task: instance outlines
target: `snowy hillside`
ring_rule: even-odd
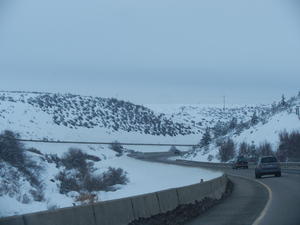
[[[34,93],[8,92],[2,92],[0,95],[0,103],[1,107],[0,114],[2,120],[6,120],[10,124],[14,124],[18,121],[24,123],[30,123],[41,126],[41,122],[73,129],[86,128],[90,129],[95,128],[104,128],[112,132],[124,131],[129,132],[135,132],[144,134],[168,136],[185,135],[195,133],[191,128],[182,123],[177,123],[172,121],[161,113],[155,113],[151,110],[143,106],[134,104],[111,98],[106,98],[83,96],[68,94]]]
[[[110,99],[95,97],[90,97],[67,94],[35,93],[21,92],[0,92],[0,126],[4,129],[12,130],[20,134],[22,138],[35,139],[60,140],[89,141],[100,141],[111,142],[117,140],[121,142],[178,143],[195,143],[199,138],[199,131],[194,127],[188,125],[187,123],[175,122],[170,118],[162,113],[157,113],[146,107],[114,99]],[[135,150],[150,151],[161,151],[168,150],[168,148],[158,148],[156,149],[144,147]]]
[[[240,129],[241,126],[237,125],[226,134],[223,136],[215,137],[208,146],[205,146],[200,148],[196,148],[182,157],[182,158],[191,160],[202,161],[208,161],[219,162],[220,160],[219,152],[220,144],[218,143],[222,142],[228,138],[231,138],[234,142],[236,147],[235,154],[236,156],[238,154],[240,143],[246,143],[256,147],[264,143],[270,143],[272,150],[275,151],[278,149],[279,141],[279,134],[284,131],[288,133],[295,131],[300,131],[300,117],[296,113],[296,108],[300,106],[300,96],[298,95],[297,97],[293,97],[287,101],[283,108],[280,101],[277,105],[273,103],[272,108],[259,116],[255,117],[255,122],[252,117],[248,122],[249,123],[244,123],[242,129]],[[211,133],[215,132],[211,129]]]
[[[281,131],[285,130],[289,132],[300,129],[300,120],[296,114],[294,113],[289,113],[285,111],[284,111],[273,116],[268,122],[264,124],[260,123],[257,125],[247,130],[246,130],[239,135],[234,135],[233,138],[237,141],[235,142],[240,143],[243,141],[250,143],[258,144],[262,142],[267,141],[271,143],[275,146],[276,148],[279,140],[278,136]]]
[[[187,185],[199,182],[200,179],[208,180],[220,175],[220,173],[194,168],[185,168],[169,165],[154,164],[136,160],[125,156],[116,157],[116,153],[105,146],[83,145],[79,146],[67,144],[52,145],[48,144],[35,144],[34,147],[40,151],[40,153],[28,152],[26,154],[43,168],[39,176],[42,188],[38,190],[26,179],[18,169],[0,161],[0,217],[39,211],[76,205],[84,204],[87,202],[80,199],[81,195],[93,196],[93,200],[97,201],[101,201],[114,199],[157,191],[169,188]],[[126,171],[129,182],[125,185],[116,185],[112,186],[110,191],[97,191],[89,192],[83,191],[81,192],[71,191],[67,193],[61,193],[60,188],[60,182],[56,177],[65,167],[59,166],[52,159],[54,155],[60,158],[65,154],[70,147],[80,148],[86,154],[99,158],[99,161],[88,160],[94,164],[95,171],[92,173],[96,175],[107,171],[109,167],[117,168],[121,168]],[[37,191],[41,192],[42,199],[37,199],[35,195]]]
[[[235,118],[239,121],[246,121],[250,119],[254,112],[258,114],[263,114],[269,110],[270,106],[267,105],[251,106],[232,105],[226,106],[224,110],[222,105],[200,105],[202,104],[194,105],[166,105],[161,104],[159,105],[146,105],[152,109],[156,112],[164,113],[174,121],[187,124],[192,127],[195,127],[199,132],[203,132],[206,127],[211,127],[215,126],[218,121],[224,122],[228,122]]]
[[[220,162],[220,156],[218,150],[221,142],[228,138],[232,138],[237,146],[243,142],[256,145],[264,141],[269,141],[275,150],[278,140],[278,134],[284,129],[288,131],[299,130],[300,126],[300,121],[295,113],[295,107],[300,104],[300,96],[294,97],[289,100],[270,105],[250,106],[231,106],[224,109],[220,106],[198,105],[154,105],[142,106],[120,100],[64,94],[16,92],[0,92],[0,123],[1,131],[10,130],[19,134],[21,138],[32,139],[87,141],[124,142],[150,143],[195,144],[194,148],[178,148],[182,150],[190,150],[183,158],[192,160]],[[181,186],[197,182],[201,179],[208,180],[220,174],[204,170],[141,162],[127,157],[127,151],[134,150],[147,152],[162,151],[168,151],[171,147],[141,146],[124,147],[121,152],[112,149],[106,145],[89,145],[34,143],[21,143],[13,145],[7,143],[5,138],[1,139],[3,132],[0,136],[0,185],[0,216],[4,216],[82,204],[91,201],[107,200],[161,190],[162,189]],[[20,162],[18,157],[14,156],[9,150],[17,147],[24,150],[24,160]],[[76,166],[77,158],[68,158],[73,154],[79,154],[80,162]]]
[[[262,113],[269,108],[266,106],[252,106],[230,107],[225,110],[218,106],[210,106],[192,105],[178,106],[168,105],[164,106],[160,105],[153,105],[146,107],[114,99],[110,99],[95,97],[91,97],[68,94],[34,93],[22,92],[0,92],[0,126],[4,129],[12,130],[20,134],[22,138],[35,139],[62,140],[87,141],[100,141],[111,142],[116,140],[120,142],[169,143],[175,144],[178,143],[197,144],[199,141],[206,127],[212,127],[221,121],[227,124],[233,117],[240,121],[248,120],[255,110]],[[169,147],[131,147],[139,151],[167,151]],[[187,150],[186,147],[181,150]]]
[[[11,154],[7,154],[7,148],[2,145],[0,159],[0,216],[6,216],[81,204],[85,204],[87,200],[99,201],[129,196],[156,191],[168,188],[186,185],[197,182],[201,179],[207,180],[215,177],[220,174],[199,169],[183,168],[167,165],[160,165],[138,161],[127,157],[125,148],[123,155],[111,150],[110,146],[34,143],[27,143],[23,146],[21,142],[20,148],[24,149],[28,166],[19,166],[25,164],[11,161]],[[0,92],[0,127],[4,130],[11,130],[20,134],[22,138],[32,138],[55,140],[95,141],[124,141],[157,143],[161,142],[178,143],[182,142],[193,143],[197,142],[199,138],[198,130],[186,123],[173,121],[171,117],[134,104],[113,99],[108,99],[70,95],[43,93]],[[90,183],[81,184],[81,174],[79,168],[68,168],[68,164],[64,163],[66,154],[70,148],[82,150],[83,162],[91,177],[102,179],[118,172],[118,168],[122,169],[129,181],[123,184],[113,183],[99,190],[79,188]],[[156,151],[169,150],[169,147],[135,147],[136,150],[149,151]],[[69,191],[68,182],[72,184],[77,191]],[[77,181],[71,180],[75,177]]]

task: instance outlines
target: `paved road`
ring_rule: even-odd
[[[290,172],[286,170],[282,173],[282,177],[267,176],[257,180],[254,177],[254,169],[242,170],[234,170],[226,168],[212,168],[207,169],[220,170],[226,172],[234,183],[235,187],[231,197],[186,225],[199,225],[203,224],[210,225],[238,225],[254,224],[257,225],[300,225],[300,173],[297,171],[292,171]],[[142,158],[149,161],[173,164],[184,166],[200,167],[197,164],[188,162],[172,161],[167,159],[171,154],[149,154]]]
[[[261,184],[247,180],[249,179],[238,178],[231,176],[230,179],[234,184],[234,189],[230,197],[224,201],[217,205],[200,216],[185,224],[188,225],[217,225],[251,225],[256,219],[260,214],[268,200],[268,194],[267,189],[261,188]]]

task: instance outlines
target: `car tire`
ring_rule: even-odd
[[[261,178],[261,175],[259,174],[255,174],[255,178],[257,179]]]
[[[281,172],[279,172],[274,175],[277,177],[281,177]]]

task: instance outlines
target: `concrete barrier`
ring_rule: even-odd
[[[93,206],[91,205],[83,205],[85,206],[80,206],[65,208],[60,209],[51,211],[46,211],[29,214],[26,214],[22,217],[24,217],[25,225],[64,225],[68,224],[73,225],[96,225],[93,210]]]
[[[146,194],[138,196],[131,198],[132,203],[133,207],[133,212],[135,220],[136,219],[143,218],[147,218],[160,213],[161,212],[159,202],[156,193],[149,193],[151,194]]]
[[[25,225],[24,223],[23,216],[10,216],[12,217],[0,218],[0,225]]]
[[[211,186],[208,182],[204,182],[202,183],[196,184],[185,187],[179,188],[177,188],[177,191],[179,200],[179,204],[186,204],[193,203],[196,201],[200,201],[209,195],[211,191]]]
[[[160,210],[161,213],[166,213],[164,212],[170,211],[174,209],[179,205],[179,201],[177,193],[176,188],[172,188],[174,189],[170,189],[162,191],[156,192],[157,197],[159,202]]]
[[[221,189],[223,189],[222,184],[222,178],[218,178],[210,181],[211,187],[211,198],[219,200],[222,196],[222,194],[225,192]]]
[[[157,192],[115,200],[100,202],[88,205],[65,208],[51,211],[46,211],[4,218],[0,218],[0,225],[84,225],[126,225],[131,222],[140,218],[148,218],[154,215],[174,210],[180,205],[185,204],[195,203],[195,201],[200,201],[206,197],[217,199],[221,198],[226,189],[228,178],[223,175],[223,176],[204,182],[178,188],[174,188]]]
[[[124,199],[120,199],[102,202],[96,203],[92,206],[94,206],[94,211],[95,215],[96,225],[126,225],[130,222],[134,220],[133,208],[131,198],[122,198]]]

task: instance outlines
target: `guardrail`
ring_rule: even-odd
[[[229,163],[222,163],[206,162],[194,161],[190,160],[186,160],[176,159],[176,161],[182,163],[180,164],[184,164],[186,163],[187,165],[194,166],[209,167],[226,168],[231,168],[232,165]]]
[[[209,167],[226,168],[231,168],[233,164],[229,163],[221,163],[205,162],[186,160],[176,159],[177,162],[186,163],[190,165],[200,166],[205,167]],[[280,162],[281,168],[286,169],[300,170],[300,162]],[[255,168],[256,164],[257,163],[251,162],[248,163],[249,168]]]
[[[280,162],[281,167],[287,169],[295,169],[299,170],[298,169],[300,170],[300,162]]]
[[[174,210],[180,205],[195,203],[196,201],[200,201],[207,197],[214,199],[220,199],[225,192],[228,181],[227,175],[222,176],[208,181],[182,187],[169,189],[157,192],[120,199],[95,203],[87,205],[59,209],[51,211],[46,211],[22,215],[3,218],[0,218],[0,224],[3,225],[84,225],[126,225],[131,222],[143,218],[148,218],[152,216]]]

